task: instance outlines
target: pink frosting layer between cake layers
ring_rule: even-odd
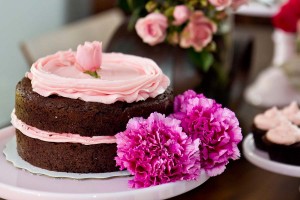
[[[107,104],[111,104],[117,101],[124,101],[129,103],[147,99],[149,97],[153,98],[160,94],[162,94],[170,84],[170,80],[162,71],[153,60],[136,56],[117,53],[103,53],[101,68],[96,72],[102,77],[98,79],[91,77],[91,76],[80,71],[75,66],[76,59],[75,56],[75,52],[70,50],[68,51],[60,51],[55,54],[47,56],[38,60],[32,66],[30,72],[25,75],[31,79],[33,90],[39,94],[46,97],[55,94],[64,97],[75,99],[79,99],[90,102],[99,102]]]
[[[48,142],[53,142],[60,143],[64,142],[73,143],[79,143],[84,145],[105,144],[109,144],[116,143],[116,139],[115,136],[97,136],[91,137],[81,136],[77,134],[65,133],[59,133],[44,131],[28,125],[20,120],[19,120],[15,114],[15,113],[14,109],[11,115],[11,122],[14,127],[29,137],[37,139]]]

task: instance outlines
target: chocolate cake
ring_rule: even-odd
[[[17,150],[19,155],[25,160],[33,165],[41,168],[50,170],[55,171],[67,172],[86,173],[109,172],[118,170],[115,164],[114,160],[116,149],[117,149],[115,144],[105,144],[85,145],[77,143],[61,143],[47,142],[37,139],[32,138],[25,135],[17,129],[16,131],[17,145],[18,143]]]
[[[70,50],[57,53],[40,59],[32,66],[30,72],[16,85],[16,95],[15,108],[12,114],[12,123],[16,128],[17,150],[21,158],[38,167],[54,171],[82,173],[93,173],[117,171],[115,160],[117,146],[115,136],[118,132],[125,131],[128,120],[134,117],[148,117],[153,111],[169,115],[173,109],[173,96],[169,80],[152,60],[135,56],[115,53],[102,54],[100,43],[94,42],[78,47],[77,53]],[[92,66],[87,69],[88,64]]]
[[[27,78],[23,78],[17,85],[16,92],[15,112],[17,117],[22,121],[27,124],[43,130],[54,132],[64,132],[78,134],[82,136],[94,136],[107,135],[112,136],[121,131],[125,130],[127,122],[130,118],[138,116],[147,118],[154,111],[168,114],[172,112],[173,95],[170,87],[162,94],[154,98],[148,98],[147,100],[130,103],[122,102],[116,102],[112,104],[107,104],[92,102],[87,102],[77,99],[64,98],[56,95],[52,95],[48,97],[44,97],[32,91],[31,81]]]

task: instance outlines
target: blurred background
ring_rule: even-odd
[[[117,1],[91,0],[58,0],[46,1],[30,0],[25,2],[21,2],[14,0],[9,1],[1,1],[0,11],[1,15],[0,22],[1,27],[0,38],[0,42],[2,46],[0,49],[1,71],[0,76],[0,92],[1,96],[0,103],[0,128],[9,125],[10,117],[10,113],[14,106],[15,85],[24,76],[25,72],[29,70],[31,60],[44,56],[44,52],[53,53],[57,50],[61,50],[76,47],[77,44],[72,44],[75,39],[69,41],[68,35],[73,38],[79,36],[72,36],[72,33],[80,34],[80,25],[72,28],[65,28],[90,17],[111,9],[115,7]],[[270,20],[270,16],[278,9],[270,6],[266,7],[254,5],[241,9],[235,16],[235,24],[234,33],[238,36],[245,34],[252,37],[254,45],[251,60],[251,68],[249,76],[250,81],[264,67],[268,66],[272,57],[272,47],[271,34],[273,30]],[[105,32],[112,25],[112,34],[120,22],[120,13],[116,13],[119,15],[115,22],[111,19],[117,14],[113,14],[107,18],[112,20],[112,23],[106,23],[106,28],[100,27],[100,21],[99,28]],[[90,26],[97,26],[97,22],[94,20]],[[103,41],[105,46],[109,41]],[[111,39],[105,35],[105,39]],[[77,39],[79,41],[85,37]],[[84,34],[89,35],[86,31]],[[28,54],[35,54],[34,56]]]

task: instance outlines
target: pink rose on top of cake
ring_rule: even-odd
[[[191,12],[187,6],[185,5],[179,5],[175,7],[173,14],[173,16],[175,20],[173,23],[175,25],[180,25],[184,23],[189,19]]]
[[[180,40],[180,46],[183,48],[188,48],[193,47],[198,53],[212,41],[213,33],[215,33],[217,30],[216,24],[204,15],[202,11],[196,11],[191,15],[190,20],[186,27],[185,27],[181,33]]]
[[[100,78],[96,71],[101,68],[100,67],[102,62],[102,43],[98,42],[99,41],[95,41],[93,42],[85,42],[84,45],[78,45],[76,55],[76,66],[79,70],[92,76],[96,78]]]
[[[163,14],[157,13],[151,13],[145,17],[138,20],[135,26],[137,33],[143,40],[143,42],[147,43],[152,46],[162,42],[165,40],[166,36],[166,30],[168,26],[167,22],[167,18]]]

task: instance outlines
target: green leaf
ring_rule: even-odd
[[[149,13],[154,11],[155,10],[157,6],[157,2],[153,1],[150,1],[146,3],[145,7],[147,11],[148,13],[149,11]]]
[[[204,72],[207,72],[213,64],[214,62],[214,57],[212,53],[205,51],[204,50],[200,52],[196,52],[195,50],[191,48],[188,53],[189,56],[191,60],[198,68]]]
[[[169,18],[173,17],[173,14],[175,7],[171,7],[167,8],[164,12],[164,15]]]
[[[131,31],[134,29],[135,24],[140,16],[140,15],[142,8],[138,8],[134,10],[132,14],[128,23],[128,30]]]
[[[142,0],[127,0],[128,7],[129,7],[131,11],[135,11],[133,10],[143,7],[145,7],[146,2]]]
[[[200,53],[200,59],[202,63],[202,68],[204,72],[207,72],[210,68],[212,65],[214,61],[214,57],[213,57],[212,53],[206,52],[204,51]]]
[[[94,72],[92,71],[85,71],[84,73],[88,74],[93,77],[96,78],[100,78],[100,77],[95,70]]]
[[[128,14],[132,12],[132,10],[130,9],[128,4],[127,1],[123,0],[118,0],[117,3],[118,7],[120,7],[124,12]]]

